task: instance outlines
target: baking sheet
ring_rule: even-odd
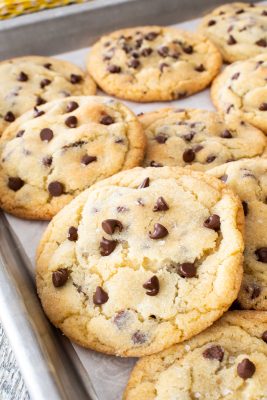
[[[82,348],[74,344],[73,346],[89,375],[99,400],[118,400],[122,398],[122,394],[131,370],[136,360],[134,359],[126,359],[109,356]],[[34,261],[35,253],[39,240],[47,225],[46,222],[30,222],[18,219],[12,216],[7,216],[8,220],[19,239],[27,254],[31,261],[32,267],[32,271],[34,274]],[[185,99],[171,102],[147,104],[128,102],[124,101],[135,113],[150,111],[168,106],[172,106],[180,108],[187,108],[192,107],[213,110],[214,108],[211,102],[208,89],[202,92]],[[85,48],[77,51],[56,55],[57,58],[70,61],[84,68],[85,68],[85,56],[88,54],[89,48]],[[175,25],[177,27],[191,31],[195,31],[200,20],[196,19],[191,21]],[[104,95],[100,91],[99,95]]]

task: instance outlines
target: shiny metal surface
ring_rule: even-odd
[[[70,343],[56,330],[51,326],[45,317],[37,297],[33,279],[30,274],[29,261],[9,225],[3,213],[0,213],[0,317],[4,328],[7,333],[30,394],[32,400],[71,400],[75,399],[84,400],[98,400],[88,376]]]

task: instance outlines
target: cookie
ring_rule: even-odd
[[[261,156],[266,150],[267,141],[265,135],[259,130],[239,119],[234,117],[227,121],[219,113],[211,112],[206,110],[190,109],[185,110],[181,109],[167,108],[141,115],[139,119],[144,129],[148,142],[144,166],[188,166],[193,169],[205,171],[226,162],[241,159],[239,158]]]
[[[267,387],[267,374],[266,370],[267,354],[267,312],[236,311],[227,313],[211,327],[190,340],[178,345],[173,346],[159,354],[145,357],[138,362],[133,370],[124,395],[123,400],[189,400],[193,399],[214,400],[239,400],[244,399],[255,400],[266,399]]]
[[[130,100],[144,102],[173,100],[188,96],[207,87],[220,70],[221,64],[221,56],[215,46],[207,39],[198,35],[169,27],[149,26],[124,29],[111,33],[101,38],[92,48],[89,55],[87,65],[89,71],[101,89],[111,95]]]
[[[145,146],[145,137],[140,123],[135,115],[125,106],[119,102],[104,97],[84,96],[76,96],[53,101],[29,111],[19,118],[6,129],[0,141],[0,205],[4,210],[22,218],[35,219],[49,219],[78,194],[96,182],[120,171],[139,165],[143,158]]]
[[[43,237],[37,252],[37,286],[44,310],[53,324],[62,330],[67,337],[81,345],[101,352],[123,356],[140,356],[157,352],[198,333],[210,325],[226,311],[237,296],[242,279],[243,239],[240,231],[243,225],[243,215],[240,201],[229,188],[217,179],[199,172],[177,167],[137,168],[120,173],[100,182],[81,194],[54,217]]]
[[[224,61],[231,63],[240,60],[244,60],[262,54],[266,53],[267,43],[267,5],[258,6],[251,4],[237,2],[220,6],[203,18],[200,27],[200,33],[204,35],[214,43],[220,51],[223,57]]]
[[[68,62],[48,57],[34,56],[16,58],[0,62],[0,136],[3,131],[8,125],[25,112],[47,102],[58,98],[62,98],[73,95],[92,95],[96,93],[96,88],[95,84],[90,76],[85,74],[80,68]]]
[[[234,114],[257,127],[267,134],[267,104],[266,100],[267,94],[267,53],[244,61],[239,61],[227,66],[223,72],[214,80],[211,90],[211,97],[217,109],[229,116]]]
[[[245,241],[244,264],[244,274],[242,286],[238,298],[241,307],[246,309],[267,310],[267,232],[266,228],[267,224],[267,206],[266,202],[267,196],[267,160],[259,159],[256,158],[252,160],[248,159],[222,165],[209,171],[210,174],[222,179],[240,198],[243,205],[245,216]]]

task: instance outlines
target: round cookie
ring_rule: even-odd
[[[201,23],[199,31],[213,42],[220,51],[225,62],[232,62],[247,59],[261,54],[266,53],[267,41],[267,5],[257,6],[253,4],[240,3],[238,2],[220,6],[204,17]]]
[[[267,94],[267,53],[244,61],[236,62],[226,67],[225,69],[214,81],[211,88],[211,97],[217,109],[230,116],[234,114],[257,127],[267,134],[267,104],[266,100]]]
[[[87,96],[77,96],[53,101],[26,113],[18,119],[6,129],[0,141],[0,205],[4,210],[22,218],[37,219],[49,219],[78,194],[96,182],[114,174],[124,169],[132,168],[140,164],[144,156],[145,138],[141,125],[135,115],[125,106],[117,101],[103,97]]]
[[[266,399],[267,387],[267,374],[266,370],[267,356],[267,312],[236,311],[227,313],[211,327],[190,340],[178,345],[173,346],[161,353],[143,358],[135,365],[122,400],[191,400],[195,399],[212,400],[220,400],[224,399],[231,400],[245,399],[254,400]]]
[[[205,110],[191,109],[184,110],[182,109],[167,108],[141,115],[139,119],[144,129],[148,141],[144,166],[190,166],[191,168],[204,171],[226,162],[241,159],[239,158],[261,156],[266,150],[267,141],[265,135],[260,131],[252,126],[237,118],[232,118],[227,121],[221,114]]]
[[[100,182],[81,194],[55,216],[44,235],[37,251],[37,286],[44,310],[49,318],[67,337],[81,345],[101,352],[123,356],[140,356],[157,352],[198,333],[210,325],[226,311],[237,296],[242,279],[243,243],[241,231],[243,224],[243,214],[240,201],[231,190],[217,179],[202,173],[177,167],[137,168],[122,172]]]
[[[267,160],[259,159],[256,158],[251,160],[242,160],[220,166],[209,171],[210,174],[222,179],[240,198],[243,203],[245,218],[245,233],[244,272],[242,287],[238,297],[239,302],[243,308],[248,309],[267,310],[267,232],[266,228],[267,224],[267,206],[266,202],[267,196]]]
[[[141,102],[162,101],[178,99],[190,95],[207,87],[220,70],[221,64],[221,56],[215,46],[207,39],[198,35],[169,27],[149,26],[124,29],[111,33],[101,38],[92,48],[89,55],[87,65],[89,71],[101,89],[110,94],[125,99]]]
[[[74,64],[64,61],[48,57],[34,56],[26,56],[12,59],[0,62],[0,136],[4,129],[8,125],[25,112],[32,108],[37,107],[47,102],[58,98],[62,98],[73,95],[93,95],[96,91],[96,86],[91,77]]]

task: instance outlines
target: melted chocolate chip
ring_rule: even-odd
[[[147,57],[152,54],[153,51],[152,48],[144,48],[141,52],[141,56],[146,57]]]
[[[267,247],[261,247],[263,248],[259,248],[255,251],[256,257],[257,255],[257,260],[263,263],[267,263]]]
[[[228,46],[229,45],[233,45],[237,43],[237,42],[233,36],[231,35],[230,35],[227,41]]]
[[[40,82],[40,86],[42,89],[51,84],[51,80],[44,78],[46,79],[44,79]]]
[[[155,225],[154,223],[154,228],[153,232],[149,232],[149,237],[152,239],[159,239],[163,238],[167,236],[169,232],[168,231],[164,226],[158,223],[156,223]]]
[[[241,73],[237,72],[236,73],[232,75],[231,79],[233,80],[237,80],[240,75],[240,74]]]
[[[72,101],[68,103],[66,109],[66,113],[72,112],[73,111],[79,107],[78,103],[74,101]]]
[[[266,343],[267,343],[267,330],[263,332],[262,336],[262,340]]]
[[[18,177],[9,177],[8,181],[8,185],[9,189],[10,189],[16,192],[17,191],[21,189],[24,185],[25,182],[20,178]]]
[[[109,240],[103,237],[100,243],[100,254],[103,256],[107,256],[111,254],[115,249],[118,243],[116,240]]]
[[[19,75],[18,76],[17,80],[21,82],[25,82],[29,80],[27,79],[29,79],[27,74],[22,71],[21,71]]]
[[[165,63],[161,63],[159,66],[160,71],[163,72],[164,72],[164,68],[168,68],[169,66],[169,64]]]
[[[103,115],[100,120],[100,123],[104,125],[110,125],[114,123],[114,118],[108,115]]]
[[[146,290],[147,288],[146,294],[150,296],[154,296],[158,294],[159,292],[159,288],[160,288],[159,284],[159,280],[155,274],[154,276],[153,276],[143,284],[143,286]]]
[[[5,114],[4,119],[6,122],[10,122],[10,123],[14,121],[15,121],[15,114],[14,116],[13,112],[9,111]]]
[[[59,181],[55,181],[50,183],[49,182],[48,189],[49,193],[54,197],[58,197],[62,195],[64,191],[64,187],[63,187],[62,183],[58,182]]]
[[[68,231],[68,240],[73,241],[77,241],[78,239],[78,229],[76,227],[72,226],[71,226]]]
[[[229,114],[231,110],[234,106],[233,104],[232,104],[228,106],[226,110],[226,113]]]
[[[107,302],[109,298],[108,294],[99,286],[98,286],[93,296],[93,301],[95,305],[101,305]]]
[[[196,133],[192,131],[192,132],[189,133],[183,136],[184,140],[188,142],[190,142],[194,137]]]
[[[188,54],[192,54],[193,52],[193,47],[190,45],[186,46],[188,45],[184,45],[182,48],[185,53]]]
[[[221,346],[215,345],[206,349],[203,353],[203,357],[209,359],[215,359],[221,362],[222,361],[224,356],[224,352]]]
[[[155,205],[153,209],[154,212],[163,211],[167,211],[169,208],[168,204],[166,202],[163,197],[159,197],[157,200]]]
[[[153,167],[160,168],[158,167],[163,167],[163,164],[157,162],[153,160],[150,162],[150,166]]]
[[[121,71],[121,67],[113,64],[111,66],[110,64],[107,68],[108,72],[113,73],[120,73]]]
[[[217,157],[213,155],[211,155],[207,157],[206,160],[207,163],[212,163]]]
[[[207,25],[210,26],[212,26],[216,24],[216,21],[214,20],[209,20]]]
[[[42,97],[38,96],[36,100],[36,106],[38,106],[42,105],[46,103],[46,99],[45,101]]]
[[[150,180],[148,176],[147,178],[145,178],[143,182],[138,186],[138,189],[149,187]]]
[[[37,107],[34,107],[34,118],[37,118],[45,114],[45,112],[41,110],[38,110]]]
[[[193,149],[186,149],[183,154],[183,158],[184,162],[189,163],[193,162],[195,158],[195,153]]]
[[[81,163],[85,165],[89,165],[91,163],[95,161],[97,161],[97,157],[95,156],[91,156],[86,154],[86,155],[83,156],[81,160]]]
[[[132,336],[132,340],[134,344],[142,344],[146,342],[147,340],[147,338],[145,334],[138,330],[138,331],[135,332]]]
[[[67,268],[62,268],[55,271],[52,274],[52,282],[55,288],[56,287],[61,287],[65,285],[69,277],[69,272]]]
[[[18,133],[16,135],[16,137],[22,137],[24,135],[25,131],[26,130],[22,130],[18,131]]]
[[[121,232],[123,228],[123,227],[122,223],[118,220],[114,219],[107,219],[102,222],[102,228],[107,234],[112,235],[115,231],[117,227],[120,232]]]
[[[260,47],[267,47],[267,41],[265,39],[261,39],[257,41],[256,40],[255,44]]]
[[[199,64],[201,65],[195,67],[195,69],[194,67],[195,71],[200,72],[204,72],[205,70],[205,68],[203,64]]]
[[[118,206],[117,208],[117,212],[120,213],[122,213],[128,211],[129,209],[123,206]]]
[[[245,380],[252,377],[256,370],[256,368],[253,362],[252,362],[247,358],[244,359],[244,360],[237,365],[237,372],[240,377]]]
[[[117,329],[121,329],[126,325],[128,318],[129,320],[129,312],[126,310],[121,310],[114,316],[113,320],[114,324],[119,328]]]
[[[261,111],[267,111],[267,103],[264,102],[260,104],[259,109]]]
[[[251,300],[253,300],[259,297],[261,292],[261,287],[256,284],[252,283],[245,286],[245,290],[248,294]]]
[[[70,82],[73,84],[77,84],[81,82],[82,80],[82,76],[80,75],[75,74],[71,74],[70,78]]]
[[[78,124],[78,120],[76,116],[69,116],[65,121],[65,125],[70,128],[76,128]]]
[[[226,129],[226,130],[223,131],[220,136],[223,138],[224,138],[228,139],[233,137],[230,131]]]
[[[220,227],[220,217],[218,215],[214,214],[208,218],[208,219],[204,221],[203,226],[209,229],[216,230],[214,231],[219,231]]]
[[[47,156],[43,158],[42,161],[43,165],[47,167],[51,166],[52,162],[53,161],[52,156]]]
[[[152,41],[160,34],[156,32],[150,32],[148,33],[143,37],[148,41]]]
[[[202,145],[197,145],[193,147],[193,151],[196,153],[200,151],[204,148]]]
[[[43,128],[45,129],[42,129],[40,133],[40,137],[42,141],[46,141],[48,142],[52,140],[53,136],[53,132],[52,130],[48,128]]]
[[[155,138],[155,139],[159,144],[163,144],[167,141],[168,137],[164,134],[163,133],[161,134],[162,133],[158,134]]]
[[[164,58],[168,56],[169,52],[169,48],[167,46],[163,46],[158,49],[158,53],[161,57],[165,57]]]
[[[248,205],[246,201],[242,201],[242,205],[245,217],[246,215],[247,217],[249,210]]]
[[[187,262],[188,263],[183,263],[179,265],[178,270],[179,271],[177,271],[179,275],[185,278],[191,278],[196,276],[196,268],[194,264],[195,263],[191,263]]]
[[[129,69],[130,68],[137,69],[140,65],[141,64],[140,61],[134,58],[130,60],[128,64]]]

